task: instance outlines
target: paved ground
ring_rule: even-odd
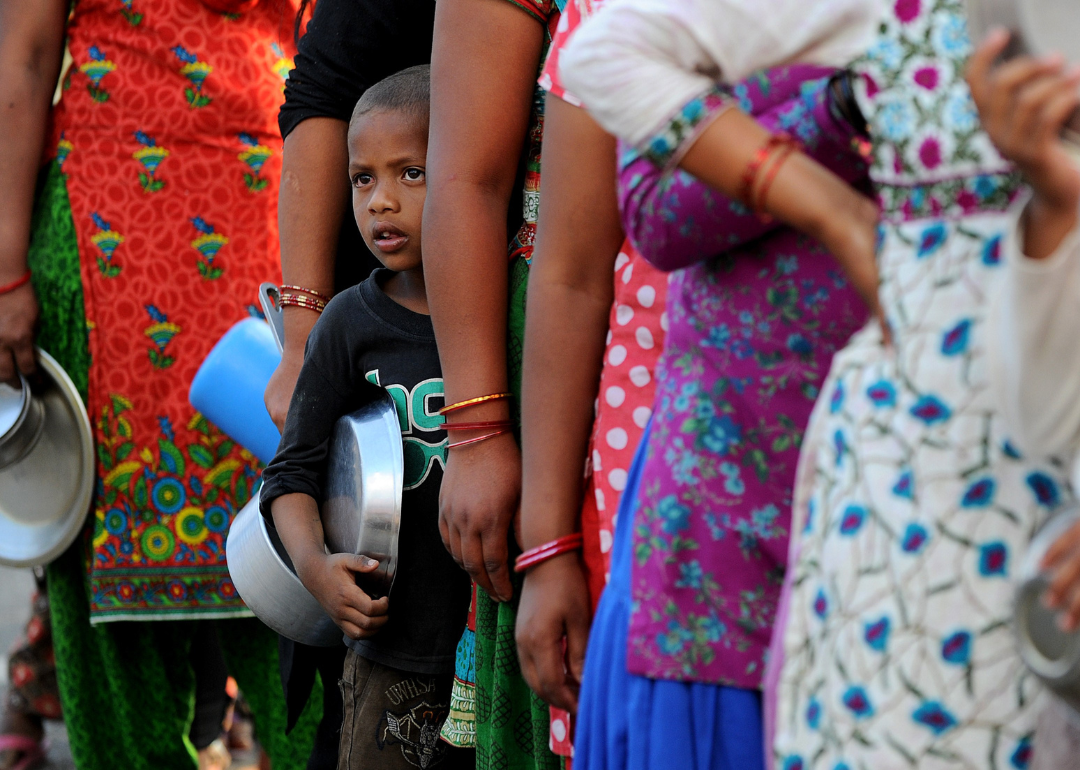
[[[8,674],[7,661],[7,652],[12,644],[22,632],[30,613],[30,603],[34,588],[33,576],[29,570],[17,570],[0,567],[0,687],[6,687]],[[37,767],[41,770],[76,770],[71,757],[66,733],[62,723],[51,722],[47,724],[48,762]]]
[[[35,585],[32,573],[28,570],[19,570],[0,567],[0,689],[6,688],[8,675],[7,653],[13,643],[22,633],[30,614],[30,604]],[[76,770],[72,759],[65,729],[61,722],[47,722],[48,761],[34,770]],[[235,755],[231,770],[256,770],[258,758],[254,752],[248,752],[242,755]]]

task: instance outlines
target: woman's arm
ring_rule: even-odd
[[[614,264],[623,239],[615,193],[615,141],[582,110],[550,95],[546,104],[540,215],[528,293],[523,376],[523,426],[522,547],[528,549],[578,530],[582,501],[583,477],[613,293]],[[550,704],[575,712],[591,616],[587,586],[579,555],[570,552],[531,569],[526,578],[517,617],[517,640],[523,674],[532,688]],[[562,640],[566,638],[569,675],[565,672]]]
[[[428,187],[423,229],[425,273],[432,319],[438,341],[447,403],[507,391],[506,333],[508,300],[507,211],[526,134],[544,32],[538,21],[504,0],[441,0],[437,3],[432,64],[431,122],[427,170]],[[457,562],[494,598],[506,601],[512,596],[508,564],[508,533],[520,499],[520,452],[509,434],[450,452],[440,494],[440,526],[444,541]],[[461,420],[506,420],[510,405],[499,400],[466,410]]]
[[[624,226],[635,246],[650,263],[665,271],[677,270],[744,244],[783,225],[775,221],[767,222],[731,198],[702,183],[682,169],[665,171],[644,157],[626,149],[619,175],[620,206]],[[753,112],[762,126],[771,132],[784,131],[796,136],[807,154],[849,183],[865,179],[868,164],[852,147],[857,132],[847,123],[834,117],[830,108],[831,81],[823,80],[813,91],[799,95],[799,88],[789,89],[794,93],[779,104],[773,102],[776,88],[762,91],[756,78],[742,84]],[[677,212],[678,216],[664,215]]]
[[[330,296],[334,293],[334,276],[339,232],[348,208],[349,194],[348,175],[347,122],[334,118],[314,117],[303,121],[287,137],[284,144],[278,216],[283,283],[303,286]],[[303,362],[305,343],[318,317],[316,312],[300,307],[287,307],[284,312],[285,337],[282,361],[271,378],[264,397],[268,411],[279,429],[283,429],[291,397]]]
[[[4,74],[0,81],[0,187],[4,191],[4,203],[0,208],[0,286],[16,281],[26,274],[35,185],[44,145],[49,111],[62,61],[64,33],[68,4],[65,0],[1,0],[0,5],[0,69]],[[38,310],[32,286],[25,284],[0,296],[0,382],[12,380],[18,371],[28,374],[35,370],[33,336]]]

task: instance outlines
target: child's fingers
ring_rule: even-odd
[[[1080,590],[1073,590],[1069,600],[1069,604],[1065,613],[1060,617],[1059,622],[1061,628],[1068,632],[1074,631],[1080,624]]]
[[[1042,141],[1056,140],[1058,136],[1070,118],[1080,105],[1080,74],[1074,74],[1066,79],[1062,87],[1047,103],[1044,108],[1044,121],[1041,129],[1043,133],[1038,139]]]
[[[989,74],[995,60],[1003,53],[1009,42],[1010,38],[1010,32],[1003,28],[996,28],[989,33],[984,41],[975,51],[969,59],[966,76],[974,98],[981,107],[988,98],[989,80]]]
[[[379,562],[364,555],[352,555],[348,557],[345,565],[350,571],[360,573],[369,573],[378,568]]]
[[[1050,104],[1064,93],[1068,93],[1071,87],[1069,78],[1060,76],[1047,76],[1031,82],[1019,92],[1016,99],[1014,137],[1020,143],[1025,144],[1033,150],[1039,146],[1036,137],[1041,138],[1046,132],[1047,109]]]
[[[1051,582],[1046,594],[1046,603],[1052,607],[1060,607],[1080,579],[1080,552],[1073,550],[1068,558],[1059,563],[1052,576]]]
[[[982,107],[988,120],[994,125],[1015,125],[1016,110],[1021,90],[1034,79],[1062,70],[1063,62],[1060,58],[1038,59],[1024,57],[1007,62],[990,73],[989,82],[988,98]]]
[[[1080,543],[1080,523],[1079,521],[1054,541],[1047,550],[1040,564],[1042,570],[1053,570],[1063,558],[1075,550]]]

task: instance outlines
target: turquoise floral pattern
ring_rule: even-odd
[[[652,188],[660,160],[647,157],[643,164],[630,160],[623,177],[629,189],[624,210],[646,209],[643,227],[629,227],[643,253],[651,259],[671,249],[665,223],[693,223],[720,256],[673,273],[668,286],[666,346],[655,371],[657,387],[639,505],[633,525],[632,608],[628,665],[633,674],[759,688],[786,560],[793,480],[803,430],[832,356],[865,320],[865,310],[824,248],[791,230],[768,228],[744,207],[670,173]],[[766,72],[734,87],[733,95],[771,129],[790,131],[820,160],[854,180],[865,174],[866,164],[852,148],[850,130],[838,127],[826,108],[827,69],[791,66]]]
[[[881,38],[857,66],[863,75],[860,101],[871,126],[874,154],[871,176],[883,210],[879,242],[880,296],[894,339],[887,349],[875,324],[837,355],[805,438],[793,511],[794,543],[785,591],[790,614],[778,642],[774,758],[776,767],[1024,770],[1031,763],[1033,726],[1041,703],[1040,687],[1018,659],[1010,621],[1016,573],[1031,535],[1069,492],[1062,464],[1022,459],[1011,444],[986,380],[986,303],[1000,278],[1001,240],[1013,221],[1008,210],[1019,192],[1017,181],[980,129],[963,78],[968,43],[961,0],[894,0]]]

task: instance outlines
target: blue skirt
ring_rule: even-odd
[[[684,770],[764,770],[764,742],[760,692],[720,685],[652,679],[627,673],[627,650],[631,594],[632,527],[649,433],[647,429],[633,461],[619,509],[613,548],[610,581],[601,598],[593,624],[587,654],[576,726],[574,770],[659,770],[669,768]]]

